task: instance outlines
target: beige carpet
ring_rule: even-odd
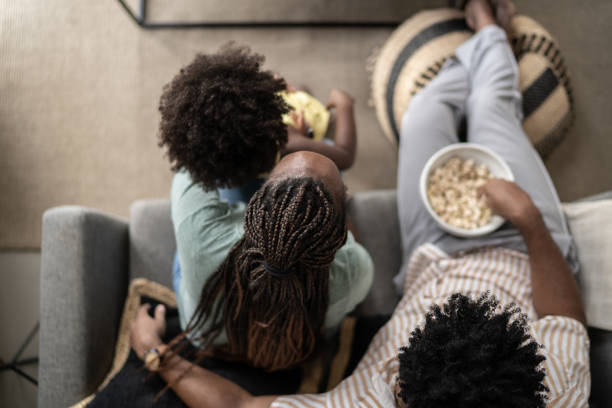
[[[162,86],[197,52],[210,52],[229,39],[248,44],[267,56],[267,67],[281,73],[291,82],[308,84],[315,95],[324,100],[333,85],[350,91],[356,98],[359,145],[357,163],[345,176],[351,191],[394,187],[396,166],[395,151],[383,136],[368,101],[369,93],[365,61],[370,52],[388,36],[390,29],[347,29],[171,30],[149,31],[138,28],[115,1],[90,2],[59,0],[53,2],[0,0],[0,248],[37,248],[40,242],[42,211],[55,205],[78,204],[125,216],[133,199],[167,196],[171,174],[157,143],[157,104]],[[608,71],[612,61],[607,42],[612,35],[607,19],[612,13],[612,2],[601,0],[580,3],[570,0],[517,1],[519,9],[541,21],[558,39],[566,54],[576,91],[578,121],[570,137],[547,162],[562,198],[573,199],[612,187],[612,140],[609,136],[612,120],[607,106],[612,84]],[[150,20],[239,19],[297,20],[310,19],[387,20],[405,18],[422,7],[446,4],[441,1],[291,0],[270,0],[180,1],[150,0]]]

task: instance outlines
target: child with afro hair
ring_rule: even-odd
[[[318,152],[334,161],[341,171],[349,168],[355,159],[356,137],[352,98],[343,91],[332,89],[327,108],[335,108],[337,117],[334,144],[313,139],[313,131],[307,120],[309,111],[293,110],[287,102],[294,93],[305,94],[287,84],[282,78],[262,69],[264,57],[251,51],[248,47],[227,43],[215,54],[198,54],[190,64],[184,67],[164,89],[159,106],[161,117],[159,146],[165,147],[174,172],[183,169],[188,171],[193,181],[208,190],[219,189],[220,197],[231,204],[236,201],[247,202],[255,191],[262,185],[266,175],[282,155],[302,150]]]

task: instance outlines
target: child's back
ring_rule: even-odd
[[[352,98],[342,91],[332,90],[327,108],[305,92],[298,93],[270,71],[262,70],[263,56],[252,53],[249,48],[236,46],[230,43],[214,54],[199,54],[165,87],[160,102],[160,146],[166,147],[173,170],[186,169],[194,182],[209,190],[218,189],[222,199],[230,202],[247,201],[263,182],[282,155],[302,150],[318,152],[330,158],[342,170],[349,169],[355,158],[356,137]],[[326,143],[321,140],[328,126],[330,116],[328,108],[336,108],[334,143]],[[309,124],[304,118],[314,123]]]

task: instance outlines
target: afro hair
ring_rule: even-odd
[[[543,383],[545,372],[537,366],[546,359],[539,352],[540,346],[530,336],[527,325],[527,318],[513,304],[498,310],[499,302],[487,293],[482,295],[475,301],[459,293],[451,295],[442,308],[435,304],[426,316],[424,327],[413,330],[408,347],[402,347],[399,356],[400,365],[399,380],[400,389],[399,396],[410,408],[473,407],[545,407],[547,388]]]
[[[287,142],[287,131],[281,116],[289,110],[278,92],[286,88],[284,80],[275,76],[272,72],[261,69],[265,57],[251,52],[249,48],[229,43],[213,54],[198,54],[192,62],[181,70],[171,82],[164,87],[159,106],[161,117],[159,146],[165,147],[173,170],[187,169],[194,181],[207,189],[242,186],[262,173],[271,170],[275,164],[277,153]]]

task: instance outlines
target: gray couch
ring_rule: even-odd
[[[175,243],[167,200],[136,201],[131,207],[129,221],[113,217],[88,208],[68,206],[49,209],[43,216],[40,319],[39,407],[68,407],[94,391],[110,368],[121,313],[129,281],[136,277],[144,277],[171,287],[171,266]],[[397,299],[391,282],[401,263],[399,234],[395,190],[358,193],[351,199],[348,211],[355,225],[359,239],[370,252],[374,262],[376,274],[372,290],[357,312],[362,315],[392,312]],[[612,402],[606,394],[612,387],[612,334],[604,331],[592,331],[593,407],[610,407]]]

